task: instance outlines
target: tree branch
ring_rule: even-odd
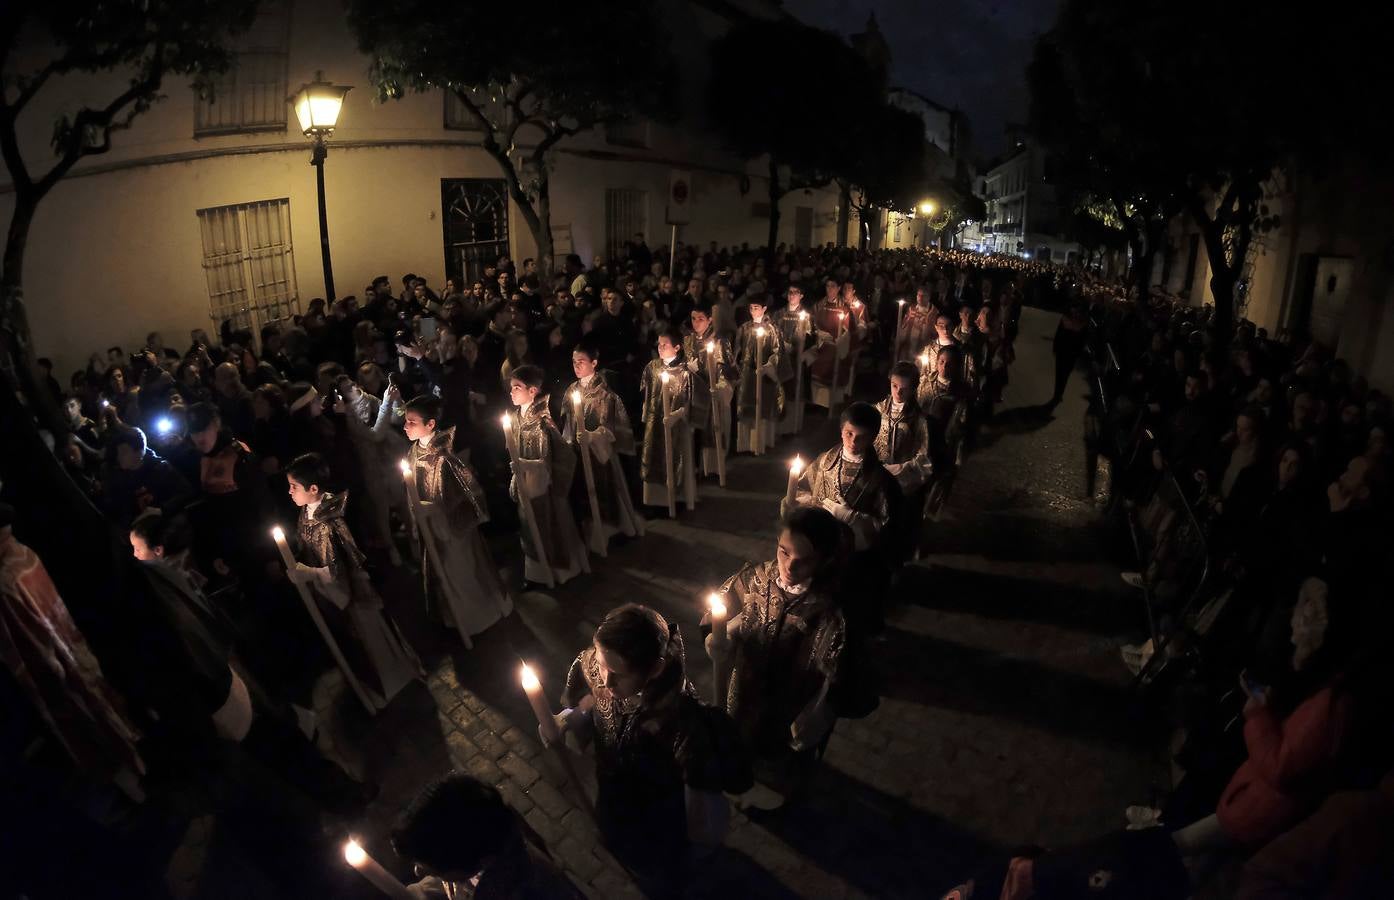
[[[141,110],[140,101],[146,100],[158,90],[164,74],[163,50],[165,46],[161,43],[156,45],[151,69],[143,79],[133,81],[129,88],[100,110],[84,108],[78,111],[65,138],[66,145],[58,162],[34,185],[41,196],[47,193],[83,156],[106,152],[110,146],[110,131],[129,127],[133,119]],[[102,128],[103,140],[101,145],[89,147],[85,144],[89,127]],[[115,116],[132,103],[137,104],[121,122],[114,123]]]

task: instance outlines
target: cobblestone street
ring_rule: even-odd
[[[1097,507],[1083,492],[1081,429],[1086,385],[1078,374],[1060,407],[1048,410],[1054,313],[1026,309],[1005,404],[968,453],[948,505],[928,531],[924,557],[904,573],[887,629],[872,651],[882,674],[881,708],[864,720],[839,722],[809,804],[758,822],[736,815],[725,849],[693,867],[692,897],[934,897],[995,853],[1023,844],[1061,845],[1120,825],[1125,805],[1148,800],[1165,775],[1160,738],[1140,730],[1127,714],[1126,675],[1115,648],[1138,627],[1142,610],[1125,591],[1096,531]],[[834,430],[825,425],[765,458],[733,457],[726,491],[704,482],[696,514],[650,519],[648,536],[614,548],[592,571],[554,593],[524,593],[515,614],[463,651],[454,635],[425,624],[406,580],[389,602],[431,672],[426,687],[412,686],[372,722],[340,694],[334,675],[320,683],[322,737],[348,768],[382,785],[360,836],[371,853],[404,878],[409,874],[392,854],[386,836],[393,819],[418,789],[453,765],[497,785],[591,897],[638,896],[620,868],[599,846],[590,822],[567,794],[561,771],[536,740],[535,720],[516,680],[520,659],[532,663],[554,702],[569,664],[607,610],[626,601],[642,601],[682,624],[692,678],[709,695],[711,676],[697,631],[702,596],[745,562],[769,558],[787,459],[828,447]]]

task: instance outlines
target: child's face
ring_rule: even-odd
[[[143,537],[134,532],[130,532],[129,537],[134,557],[141,561],[149,561],[160,558],[163,554],[163,547],[152,548]]]
[[[302,507],[319,500],[320,492],[317,485],[307,486],[292,477],[288,476],[289,495],[292,501],[297,507]]]
[[[585,352],[577,351],[572,353],[573,367],[573,371],[577,378],[586,378],[593,374],[597,369],[596,362]]]
[[[408,411],[404,418],[404,432],[409,439],[416,441],[428,436],[434,432],[436,425],[436,419],[424,420],[418,412]]]
[[[537,395],[538,389],[529,386],[517,379],[510,379],[510,397],[514,406],[522,408],[531,404]]]
[[[890,378],[890,387],[892,400],[896,403],[906,403],[913,395],[914,387],[908,379],[898,376]]]
[[[850,456],[860,456],[866,453],[874,442],[876,435],[869,430],[858,428],[850,423],[842,424],[841,437],[843,449]]]

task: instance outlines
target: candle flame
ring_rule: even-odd
[[[278,542],[284,541],[284,530],[279,526],[275,526],[271,529],[272,539]]]
[[[582,395],[579,389],[571,391],[571,398],[578,407],[582,402]]]
[[[343,851],[344,857],[347,863],[354,868],[358,868],[364,865],[368,859],[368,855],[362,846],[355,839],[350,839],[344,843]]]
[[[754,330],[757,336],[763,338],[766,330],[762,327],[758,327]]]
[[[927,366],[929,362],[929,357],[927,353],[923,353],[917,358],[922,366]]]
[[[838,313],[839,319],[845,319],[847,314],[844,312],[840,312]]]
[[[540,682],[532,668],[525,663],[521,666],[520,673],[520,681],[525,691],[530,692],[540,691],[541,687]]]
[[[716,593],[711,593],[708,598],[709,605],[713,619],[724,618],[727,612],[726,607],[720,595]]]
[[[796,455],[791,462],[790,467],[790,471],[795,475],[800,474],[804,465],[804,463],[800,456]]]
[[[503,428],[507,429],[511,428],[511,416],[507,413],[503,413],[500,420]]]
[[[906,300],[902,298],[896,301],[898,305],[902,306],[905,304]]]
[[[706,345],[706,349],[708,353],[715,352],[716,346],[715,341],[709,341]]]
[[[411,472],[411,468],[409,462],[405,457],[399,461],[399,469],[404,476],[410,476]]]
[[[808,316],[807,312],[801,310],[798,314],[799,320],[807,320]]]
[[[660,376],[663,382],[666,384],[670,381],[671,376],[669,372],[663,371]]]

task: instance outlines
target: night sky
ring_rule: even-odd
[[[1030,58],[1035,34],[1050,28],[1059,0],[789,0],[784,0],[785,8],[801,20],[846,35],[863,30],[869,14],[873,10],[893,53],[892,84],[916,91],[944,105],[962,109],[969,116],[973,138],[973,156],[980,161],[1000,152],[1005,148],[1004,127],[1009,122],[1025,122],[1028,97],[1024,72]]]

